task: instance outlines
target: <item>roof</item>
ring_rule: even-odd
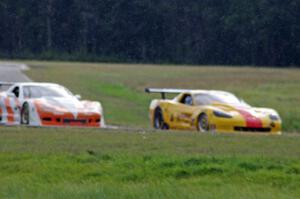
[[[217,94],[221,95],[219,94],[224,95],[232,95],[232,93],[224,91],[216,90],[191,90],[188,92],[194,95],[195,94]]]
[[[55,83],[39,82],[18,82],[12,85],[25,86],[60,86],[60,85]]]

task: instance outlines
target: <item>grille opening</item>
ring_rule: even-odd
[[[60,120],[62,119],[58,118],[55,120],[59,123],[62,121]]]
[[[52,118],[46,117],[41,119],[44,121],[48,121],[48,122],[52,121]]]
[[[234,130],[237,131],[253,132],[270,132],[271,130],[271,128],[260,128],[246,127],[234,127]]]
[[[100,121],[100,119],[96,119],[96,123],[99,123]]]
[[[64,120],[63,118],[63,123],[69,124],[72,123],[77,123],[86,124],[87,122],[87,120],[85,119],[69,119],[65,118]]]

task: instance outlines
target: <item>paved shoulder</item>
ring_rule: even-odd
[[[24,64],[10,63],[0,62],[0,82],[23,82],[32,81],[31,79],[26,76],[23,72],[24,70],[28,70],[29,68],[28,66]]]

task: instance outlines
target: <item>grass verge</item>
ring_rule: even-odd
[[[80,129],[68,128],[62,129],[49,128],[0,127],[0,197],[5,198],[300,198],[300,192],[300,146],[299,135],[275,136],[243,135],[219,135],[173,132],[149,132],[145,131],[127,132],[116,130]]]

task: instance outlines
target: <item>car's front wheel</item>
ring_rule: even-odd
[[[197,128],[199,132],[208,132],[209,130],[209,120],[207,114],[203,113],[198,117],[197,126]]]
[[[21,124],[29,125],[30,123],[30,112],[29,105],[28,103],[24,103],[21,110]]]

